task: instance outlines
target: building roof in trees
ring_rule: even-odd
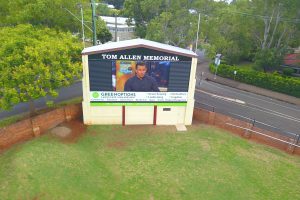
[[[128,26],[127,24],[128,18],[122,17],[116,17],[116,18],[115,20],[115,17],[107,16],[98,16],[104,21],[105,21],[106,24],[111,24],[115,25],[115,23],[117,18],[117,23],[118,27],[120,25],[124,25]],[[135,23],[133,19],[131,23],[133,25],[129,27],[134,27],[135,25]]]
[[[284,64],[289,66],[293,66],[299,68],[300,68],[300,54],[294,53],[296,54],[287,54],[284,58]]]

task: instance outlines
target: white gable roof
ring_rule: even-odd
[[[100,18],[108,24],[115,24],[115,19],[116,21],[115,17],[105,16],[100,16]],[[127,25],[127,22],[128,18],[122,17],[117,17],[117,24]],[[135,23],[133,19],[131,23],[134,25]]]
[[[86,55],[99,53],[104,52],[108,52],[121,50],[140,47],[143,47],[155,50],[177,54],[189,57],[197,57],[197,54],[189,50],[169,45],[152,41],[143,39],[133,39],[131,40],[127,40],[116,42],[111,42],[100,45],[90,47],[86,48],[82,51],[82,54]]]

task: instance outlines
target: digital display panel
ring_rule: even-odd
[[[166,103],[174,103],[178,105],[181,103],[186,103],[188,91],[191,63],[191,59],[184,57],[165,53],[160,56],[160,52],[152,50],[145,55],[140,55],[134,52],[142,52],[146,50],[137,49],[136,51],[126,52],[118,52],[106,53],[89,56],[90,97],[91,105],[137,105],[141,104],[148,105],[156,105],[160,104],[165,105],[169,105]]]

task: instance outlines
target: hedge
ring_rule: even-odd
[[[238,81],[256,86],[268,89],[274,91],[290,95],[296,97],[300,97],[300,78],[288,77],[284,77],[276,73],[266,73],[248,69],[241,68],[237,66],[233,66],[224,64],[220,64],[218,67],[217,74],[218,75],[225,78],[234,79]],[[216,69],[214,64],[210,64],[210,71],[214,73],[215,73],[215,69]],[[234,76],[234,71],[237,71],[236,76],[235,78]]]

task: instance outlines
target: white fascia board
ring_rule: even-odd
[[[111,42],[100,45],[90,47],[86,48],[82,51],[82,54],[93,54],[99,52],[103,52],[107,51],[108,52],[121,49],[129,49],[130,47],[141,46],[147,48],[147,47],[163,51],[171,52],[175,54],[177,53],[179,54],[183,54],[189,57],[197,57],[197,54],[190,50],[165,44],[152,41],[143,39],[133,39],[131,40],[127,40],[116,42]]]

